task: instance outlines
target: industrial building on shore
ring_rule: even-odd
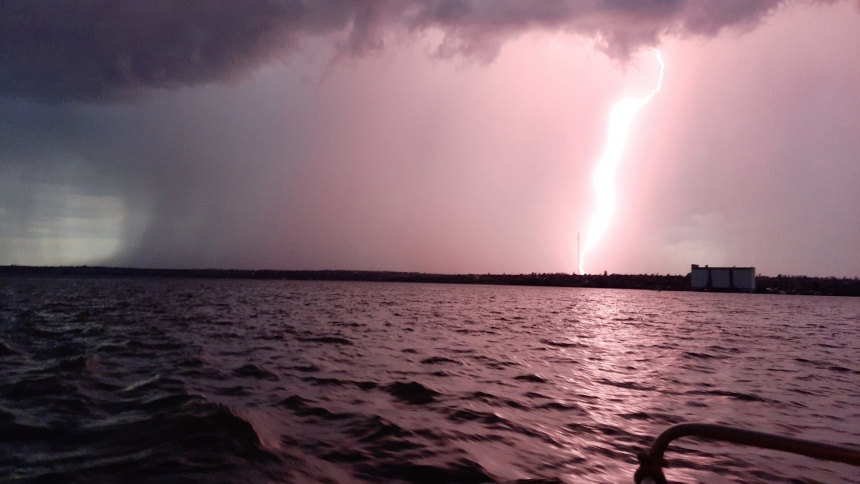
[[[691,285],[693,289],[704,290],[729,291],[741,291],[754,292],[756,288],[755,281],[755,267],[711,267],[707,266],[701,267],[693,263],[691,271]]]

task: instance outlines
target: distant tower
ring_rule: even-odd
[[[581,255],[580,248],[580,234],[578,231],[577,236],[577,273],[582,276],[580,269],[580,259]]]

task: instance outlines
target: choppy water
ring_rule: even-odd
[[[860,300],[849,298],[417,284],[197,280],[110,280],[9,278],[0,281],[0,482],[445,482],[468,483],[545,479],[549,482],[632,482],[636,452],[667,426],[684,421],[716,422],[840,444],[860,445]],[[670,446],[668,479],[678,482],[860,482],[860,469],[796,456],[685,439]]]

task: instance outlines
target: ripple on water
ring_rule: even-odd
[[[838,443],[860,443],[856,354],[860,351],[857,301],[848,299],[549,288],[317,282],[138,279],[76,280],[20,278],[0,281],[0,473],[0,480],[31,482],[504,482],[509,483],[632,482],[636,451],[648,446],[657,433],[675,423],[704,420]],[[670,447],[668,477],[683,482],[711,482],[722,476],[734,482],[856,482],[856,468],[685,439]]]

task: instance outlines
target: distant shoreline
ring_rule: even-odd
[[[563,273],[501,274],[438,274],[411,272],[335,270],[249,270],[227,269],[154,269],[86,266],[67,267],[14,266],[0,266],[0,277],[11,276],[122,278],[196,278],[219,279],[295,280],[395,282],[425,283],[568,287],[692,291],[689,275],[626,274],[582,275]],[[757,293],[851,296],[860,298],[860,279],[807,277],[803,276],[760,276],[756,278]]]

